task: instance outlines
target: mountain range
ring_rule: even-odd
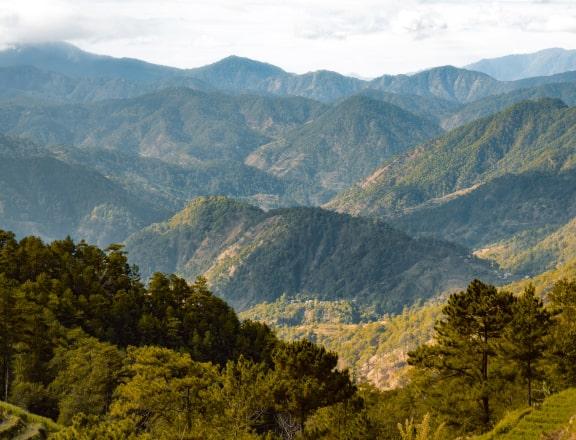
[[[105,246],[112,242],[124,242],[131,258],[140,266],[144,279],[156,270],[178,273],[190,278],[205,273],[218,293],[240,309],[287,294],[294,296],[304,293],[326,300],[351,298],[387,311],[462,285],[475,274],[495,281],[539,273],[573,257],[571,235],[576,214],[574,156],[576,76],[561,59],[553,71],[533,71],[540,76],[514,79],[450,66],[438,67],[409,75],[386,75],[368,81],[323,71],[297,75],[272,65],[234,56],[200,68],[180,69],[90,54],[66,43],[19,46],[0,53],[0,153],[1,157],[0,226],[21,235],[36,234],[48,239],[69,235]]]

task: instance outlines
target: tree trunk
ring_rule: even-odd
[[[528,372],[527,376],[528,388],[528,405],[532,407],[532,377],[531,364],[531,360],[528,360]]]

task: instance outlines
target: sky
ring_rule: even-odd
[[[133,57],[156,63],[186,68],[208,64],[230,55],[237,55],[271,63],[296,73],[325,69],[368,78],[383,74],[410,73],[430,67],[449,64],[463,66],[482,58],[529,52],[551,47],[576,48],[576,0],[255,0],[0,0],[0,48],[15,44],[54,41],[66,41],[88,51],[120,57]]]

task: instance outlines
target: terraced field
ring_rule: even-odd
[[[39,440],[46,439],[50,433],[59,430],[59,426],[51,420],[29,413],[22,409],[4,402],[0,402],[0,440]]]
[[[576,415],[576,389],[569,389],[547,398],[540,408],[532,410],[529,409],[521,410],[511,414],[499,423],[493,431],[482,436],[474,438],[477,440],[541,440],[545,439],[556,440],[573,439],[570,434],[561,432],[574,422]]]

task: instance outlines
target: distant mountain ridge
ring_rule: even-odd
[[[501,81],[511,81],[526,78],[540,76],[546,76],[576,70],[576,50],[568,50],[560,48],[549,48],[534,53],[509,55],[501,57],[488,59],[484,59],[466,66],[467,69],[473,70],[485,73]]]
[[[0,52],[0,67],[34,66],[39,69],[61,74],[77,80],[93,79],[121,81],[115,85],[119,97],[136,96],[136,89],[143,93],[170,87],[183,86],[205,91],[218,90],[228,93],[255,93],[263,95],[298,96],[329,102],[348,97],[367,89],[373,89],[387,92],[439,98],[462,103],[471,102],[488,96],[552,82],[568,82],[566,77],[541,79],[534,82],[501,82],[482,72],[448,66],[437,67],[410,75],[386,75],[370,80],[364,80],[324,70],[302,74],[290,73],[270,64],[236,56],[231,56],[206,66],[190,69],[181,69],[157,65],[127,58],[116,58],[91,54],[66,43],[47,43],[39,45],[24,45]]]

